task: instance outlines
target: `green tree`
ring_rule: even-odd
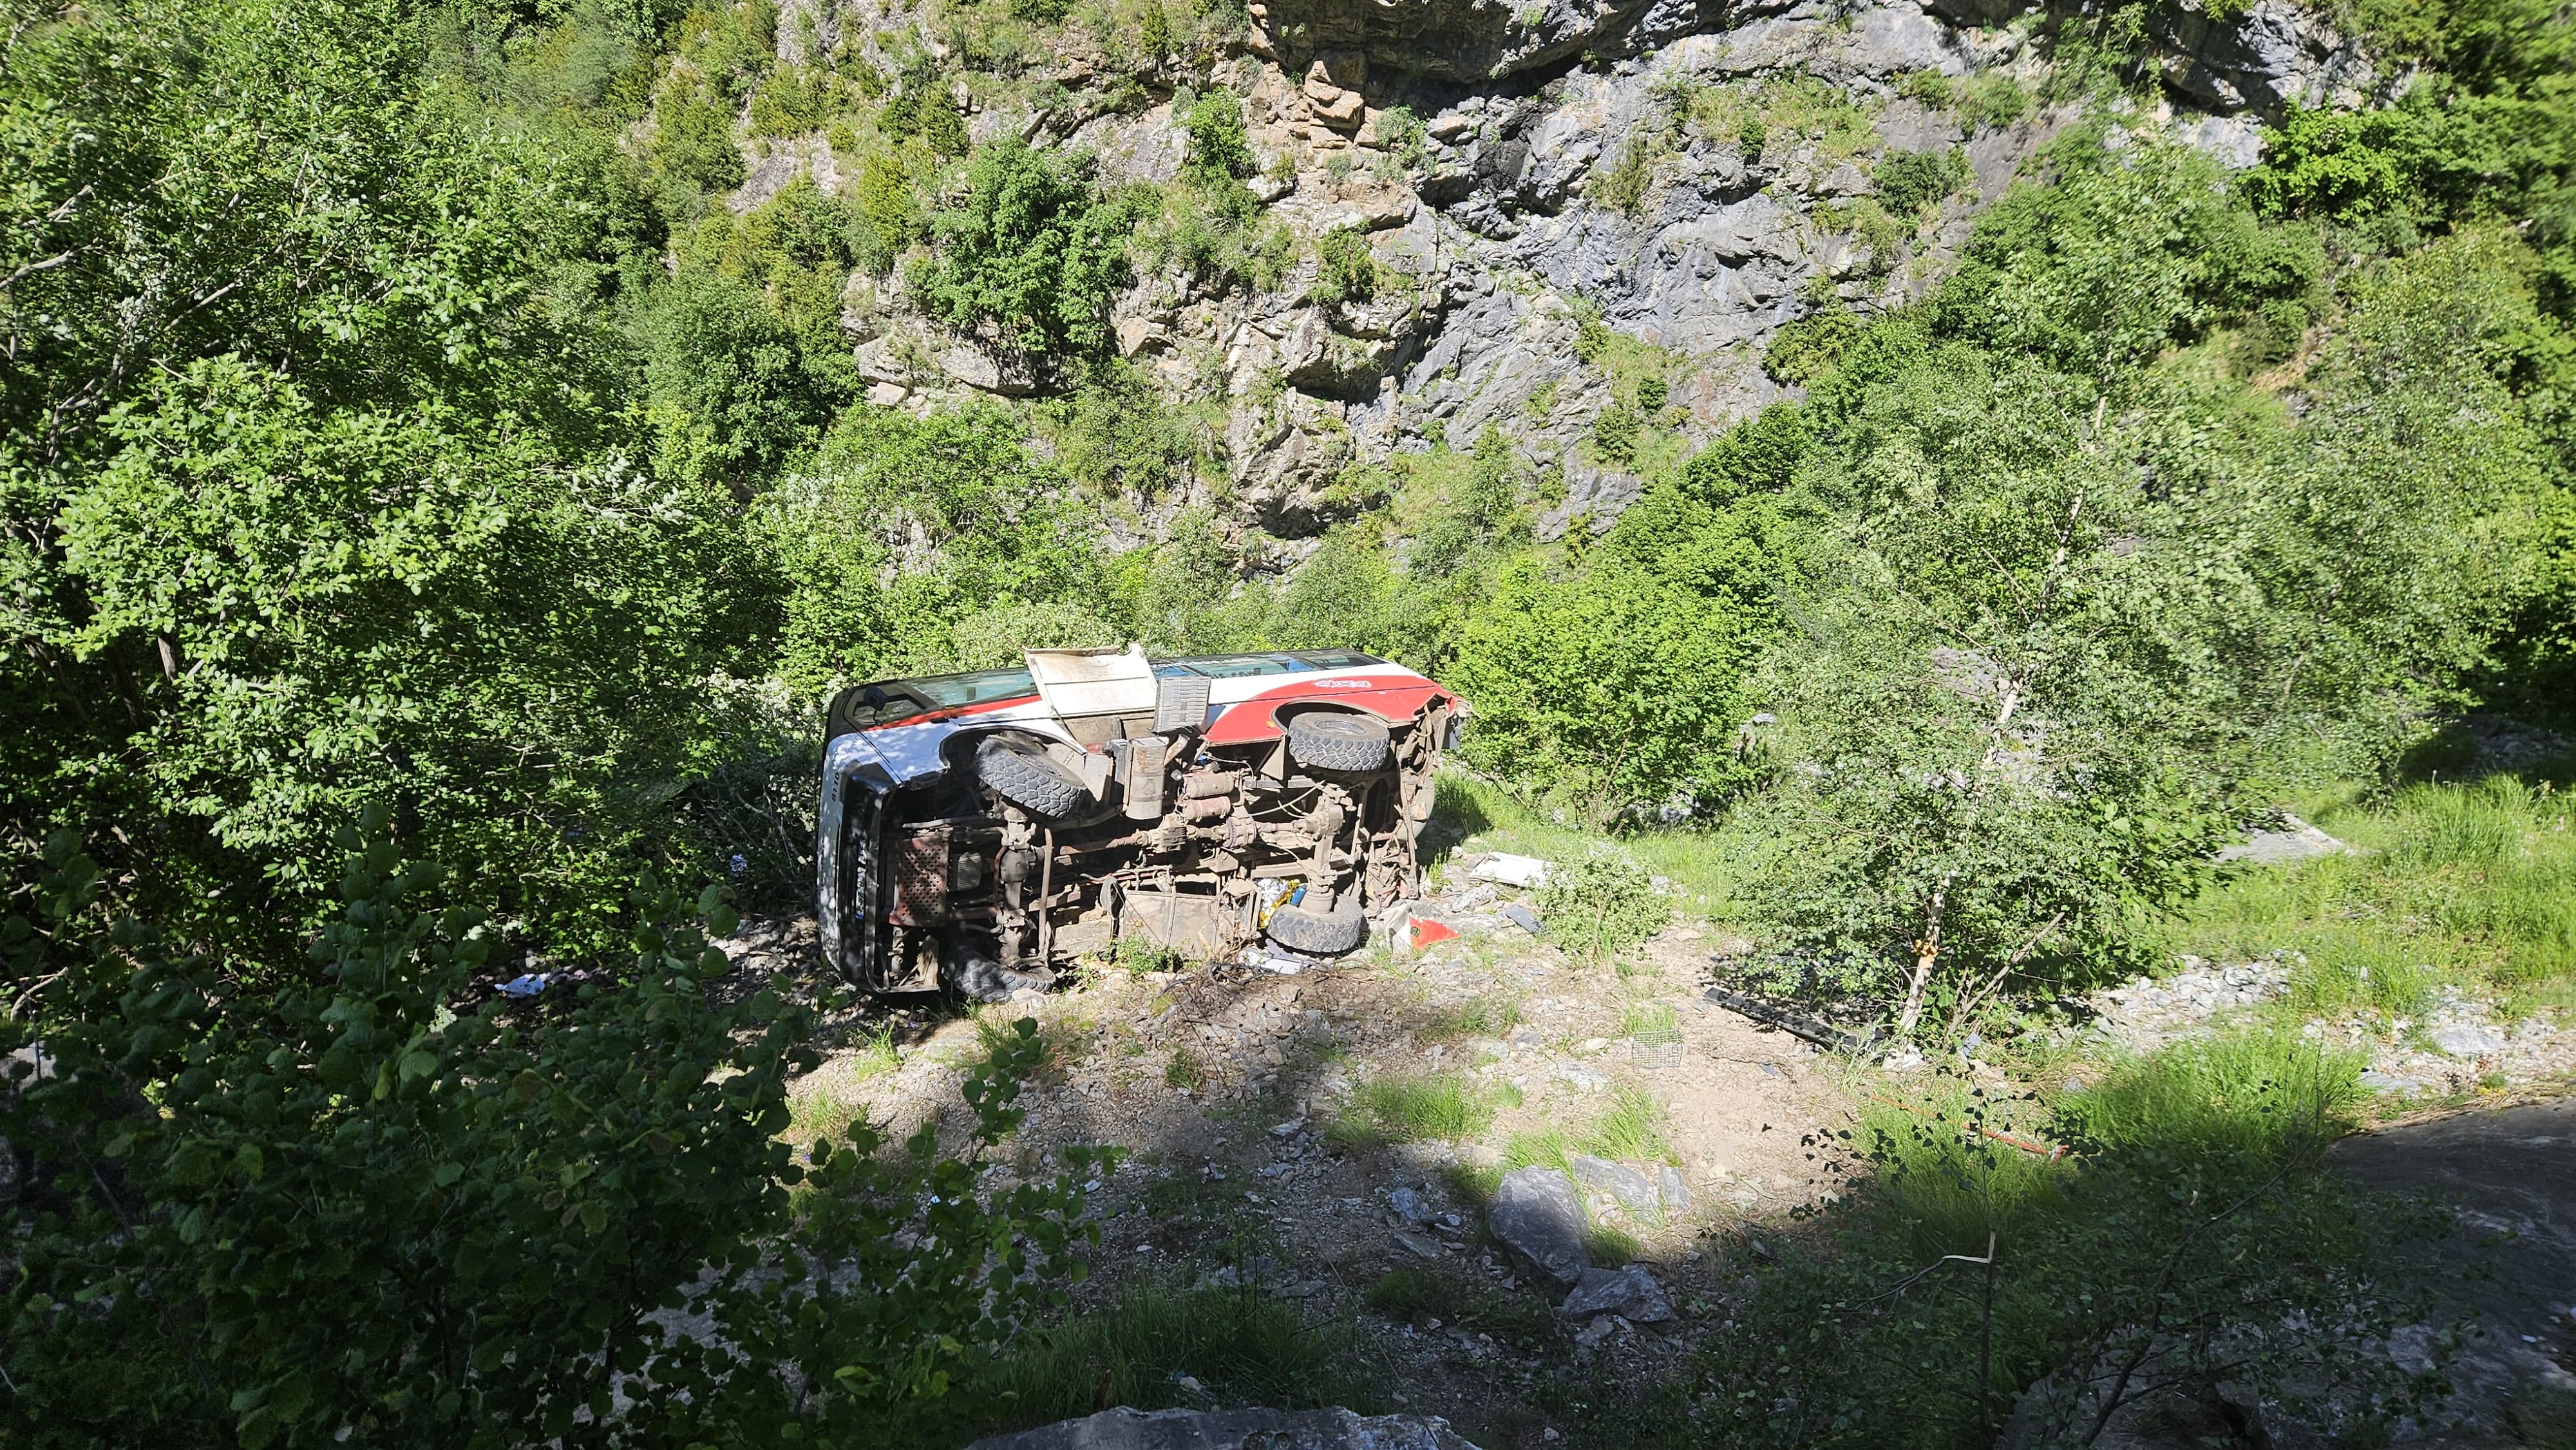
[[[779,669],[793,689],[813,694],[837,680],[863,679],[948,660],[962,620],[994,607],[1071,602],[1095,596],[1099,576],[1079,507],[1067,501],[1063,475],[1028,455],[1018,418],[996,405],[979,405],[920,418],[864,405],[851,411],[823,444],[811,473],[791,478],[760,501],[756,530],[787,588]]]
[[[1977,223],[1957,272],[1938,295],[1943,330],[2000,348],[2030,351],[2069,371],[2106,382],[2148,361],[2168,347],[2271,302],[2305,303],[2324,268],[2320,242],[2308,228],[2262,226],[2243,203],[2229,196],[2215,162],[2183,144],[2136,136],[2116,154],[2104,149],[2098,128],[2087,128],[2050,144],[2055,179],[2047,186],[2018,183]]]
[[[961,207],[934,212],[931,222],[937,252],[913,277],[926,313],[1003,348],[1038,354],[1097,355],[1108,348],[1108,300],[1131,278],[1123,244],[1129,223],[1125,209],[1099,195],[1080,160],[1060,160],[1012,139],[978,150],[967,170],[967,195]]]
[[[620,864],[652,790],[687,773],[697,729],[686,679],[717,664],[716,639],[749,631],[709,498],[636,475],[617,338],[581,309],[632,228],[631,194],[606,191],[595,155],[567,165],[539,144],[498,134],[450,91],[423,84],[419,32],[390,5],[177,4],[123,12],[51,10],[0,58],[0,148],[17,160],[4,196],[13,281],[0,314],[0,571],[9,581],[0,689],[15,727],[0,752],[0,837],[27,849],[58,827],[114,823],[115,878],[161,900],[170,929],[206,943],[275,942],[319,910],[322,883],[295,872],[366,797],[385,798],[521,929],[591,940],[624,907]]]

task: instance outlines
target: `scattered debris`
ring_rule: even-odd
[[[2181,957],[2182,970],[2166,978],[2141,977],[2095,993],[2087,1001],[2098,1015],[2088,1029],[2093,1036],[2120,1050],[2145,1053],[2182,1039],[2210,1035],[2214,1021],[2230,1011],[2251,1007],[2286,994],[2292,967],[2306,960],[2295,953],[2280,953],[2262,960],[2213,966],[2195,955]]]
[[[1473,868],[1469,876],[1472,881],[1497,883],[1523,889],[1537,888],[1546,884],[1551,864],[1539,858],[1498,852],[1489,854]]]
[[[1776,1027],[1831,1051],[1865,1052],[1875,1040],[1876,1028],[1855,1031],[1835,1027],[1810,1015],[1719,986],[1709,986],[1703,994],[1705,1000],[1768,1026]]]

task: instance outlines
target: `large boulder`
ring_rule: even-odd
[[[1489,1229],[1493,1237],[1538,1276],[1565,1290],[1577,1286],[1590,1265],[1584,1243],[1586,1220],[1576,1189],[1564,1172],[1551,1168],[1525,1167],[1505,1173],[1489,1209]]]
[[[1662,1209],[1661,1196],[1654,1181],[1630,1166],[1588,1155],[1577,1154],[1568,1161],[1576,1178],[1586,1187],[1608,1193],[1624,1208],[1633,1214],[1654,1215]]]
[[[1120,1408],[1035,1429],[988,1437],[975,1442],[968,1450],[1249,1450],[1478,1450],[1440,1419],[1401,1415],[1365,1417],[1343,1408],[1298,1412],[1263,1409],[1205,1411],[1172,1409],[1149,1413]]]

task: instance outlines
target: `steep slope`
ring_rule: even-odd
[[[1641,456],[1677,455],[1785,394],[1759,367],[1761,345],[1784,323],[1836,302],[1869,312],[1923,296],[1944,272],[1975,214],[2008,186],[2037,148],[2087,108],[2086,68],[2106,65],[2082,33],[2033,12],[2009,23],[1971,3],[1542,6],[1310,3],[1255,5],[1238,33],[1210,15],[1203,48],[1158,64],[1079,16],[1043,32],[1058,49],[985,74],[949,14],[800,1],[777,26],[782,61],[846,56],[885,74],[936,64],[968,111],[967,134],[1097,155],[1100,183],[1171,186],[1190,163],[1187,113],[1197,93],[1219,88],[1240,97],[1260,214],[1236,225],[1290,264],[1229,278],[1180,257],[1145,266],[1112,308],[1117,347],[1174,403],[1224,399],[1214,444],[1241,518],[1280,539],[1312,538],[1350,506],[1334,487],[1347,470],[1439,443],[1462,451],[1497,427],[1545,480],[1543,538],[1580,516],[1600,529],[1640,490]],[[2370,72],[2356,48],[2295,5],[2269,0],[2226,18],[2165,8],[2132,58],[2162,70],[2168,103],[2124,115],[2122,125],[2165,127],[2239,166],[2255,158],[2259,115],[2291,103],[2356,102]],[[853,279],[849,324],[873,401],[922,410],[977,392],[1029,395],[1052,385],[1024,360],[976,346],[919,313],[900,269]],[[734,209],[750,209],[805,173],[828,191],[852,185],[830,138],[819,134],[754,143]],[[1365,299],[1319,285],[1328,237],[1362,237],[1376,277]]]

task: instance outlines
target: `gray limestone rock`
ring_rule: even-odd
[[[1670,1321],[1676,1316],[1657,1282],[1642,1268],[1631,1264],[1616,1270],[1586,1269],[1577,1287],[1569,1294],[1559,1309],[1568,1318],[1587,1319],[1613,1313],[1633,1323],[1651,1324]]]
[[[1560,1170],[1527,1166],[1505,1173],[1489,1209],[1488,1224],[1493,1237],[1538,1275],[1565,1289],[1577,1285],[1589,1264],[1584,1245],[1586,1221],[1572,1182]]]
[[[1477,1450],[1439,1418],[1402,1415],[1363,1417],[1343,1408],[1293,1412],[1267,1409],[1207,1411],[1173,1409],[1149,1413],[1120,1408],[1035,1429],[987,1437],[974,1442],[968,1450],[1252,1450]]]
[[[1685,1177],[1679,1169],[1667,1164],[1659,1169],[1658,1186],[1664,1212],[1676,1214],[1688,1211],[1692,1197]]]
[[[1655,1183],[1644,1174],[1628,1166],[1589,1155],[1576,1154],[1567,1161],[1576,1179],[1587,1187],[1607,1192],[1632,1213],[1651,1214],[1661,1211],[1662,1201]]]
[[[2478,1024],[2460,1023],[2433,1028],[2426,1036],[2432,1045],[2445,1054],[2455,1058],[2475,1058],[2501,1051],[2507,1046],[2506,1039],[2494,1029]]]
[[[1427,1197],[1417,1189],[1407,1186],[1399,1186],[1389,1193],[1389,1208],[1406,1224],[1413,1227],[1428,1226],[1437,1216],[1437,1210]]]
[[[2281,828],[2250,831],[2245,842],[2221,849],[2214,858],[2221,862],[2245,861],[2258,865],[2286,865],[2320,856],[2342,853],[2350,849],[2345,843],[2293,816],[2284,815]]]
[[[2375,83],[2374,69],[2356,41],[2338,31],[2322,9],[2288,0],[2257,0],[2243,10],[2220,19],[2200,6],[2153,6],[2148,21],[2150,33],[2173,51],[2165,67],[2166,83],[2185,97],[2221,112],[2251,108],[2272,115],[2291,105],[2359,104]]]

